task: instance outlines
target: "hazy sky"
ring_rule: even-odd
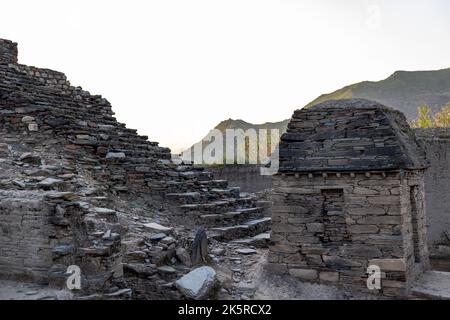
[[[240,118],[250,122],[278,121],[290,117],[294,109],[301,107],[319,95],[358,81],[384,79],[396,70],[424,70],[450,67],[450,1],[444,0],[313,0],[309,1],[241,0],[141,0],[116,1],[74,0],[1,0],[0,37],[19,42],[19,58],[21,63],[65,72],[74,86],[79,85],[95,94],[101,94],[111,102],[118,120],[176,151],[197,141],[219,122],[229,118]]]

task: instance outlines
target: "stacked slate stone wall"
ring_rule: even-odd
[[[51,175],[52,180],[58,175],[76,176],[81,172],[88,172],[105,190],[114,192],[123,191],[144,190],[158,194],[172,190],[168,184],[176,175],[169,161],[170,150],[148,140],[123,124],[116,121],[110,103],[99,95],[92,95],[78,87],[71,86],[64,73],[17,64],[17,45],[7,40],[0,40],[0,163],[6,167],[17,167],[16,180],[7,175],[12,172],[0,172],[0,276],[46,282],[65,287],[67,266],[76,265],[83,269],[82,288],[87,291],[107,287],[122,274],[121,230],[115,211],[96,207],[79,199],[90,200],[83,190],[78,190],[79,184],[62,183],[62,187],[71,190],[45,191],[34,182],[40,177],[29,177],[28,174]],[[35,158],[39,155],[59,158],[58,162],[69,164],[60,170],[45,164],[46,160],[39,159],[39,164],[24,163],[19,158],[27,153]]]
[[[148,141],[148,137],[138,135],[136,130],[127,128],[115,119],[110,103],[99,95],[92,95],[78,87],[71,87],[64,74],[55,71],[26,66],[11,62],[5,63],[5,58],[0,63],[0,133],[17,132],[28,138],[31,144],[38,145],[49,138],[58,139],[64,147],[66,156],[91,169],[97,177],[116,190],[121,191],[131,188],[144,189],[159,194],[178,191],[177,176],[170,161],[171,156],[169,148],[158,147],[158,143]]]
[[[18,54],[17,43],[8,40],[0,39],[0,64],[3,63],[17,63],[18,59]]]
[[[305,109],[295,111],[285,134],[280,139],[280,171],[273,179],[272,237],[273,245],[270,249],[269,267],[279,272],[288,273],[303,280],[340,285],[351,290],[389,296],[407,296],[414,280],[429,267],[424,177],[428,165],[421,147],[402,113],[372,101],[360,99],[330,101]],[[371,290],[367,284],[369,267],[379,267],[382,274],[381,289]]]
[[[339,285],[355,290],[394,296],[404,296],[410,284],[406,279],[411,279],[428,265],[426,246],[419,245],[420,266],[416,266],[413,249],[411,215],[408,210],[410,201],[410,185],[417,185],[419,197],[425,196],[420,174],[408,174],[402,177],[399,173],[330,173],[325,175],[317,174],[278,175],[274,177],[274,186],[272,216],[272,241],[276,244],[270,248],[269,265],[271,269],[281,273],[288,273],[302,280]],[[381,292],[367,290],[367,268],[371,265],[378,265],[385,274]],[[417,214],[419,238],[421,245],[425,240],[426,234],[424,208],[419,206]]]
[[[64,74],[50,70],[20,65],[16,59],[2,58],[0,63],[0,192],[6,192],[0,200],[0,250],[6,254],[0,262],[0,276],[26,277],[65,287],[67,266],[78,265],[82,272],[82,289],[96,291],[103,288],[110,290],[129,286],[135,290],[136,297],[155,298],[181,297],[173,286],[173,281],[187,271],[186,266],[191,267],[185,258],[176,270],[168,265],[177,266],[180,249],[191,248],[189,243],[175,241],[178,234],[186,239],[189,231],[187,224],[199,226],[195,218],[186,221],[187,210],[181,204],[199,208],[194,215],[200,219],[201,213],[214,213],[217,218],[224,209],[237,214],[237,209],[245,209],[238,217],[249,218],[249,235],[266,230],[270,219],[253,219],[264,212],[264,208],[256,207],[256,199],[252,197],[240,197],[238,188],[228,188],[227,181],[213,180],[211,173],[181,162],[172,161],[169,149],[162,147],[116,120],[110,104],[106,99],[70,85]],[[167,231],[167,236],[149,241],[149,236],[162,234],[144,224],[154,219],[170,222],[181,217],[183,224],[180,233]],[[120,208],[125,201],[133,202],[133,208],[125,213],[97,206],[115,204]],[[23,219],[13,215],[16,203],[23,212]],[[10,269],[8,260],[16,262],[16,269]],[[30,201],[18,193],[30,192]],[[239,225],[228,230],[242,230]],[[10,239],[19,249],[12,249]],[[143,204],[135,207],[135,199]]]
[[[75,196],[69,192],[56,192],[52,191],[44,192],[8,190],[0,191],[0,276],[14,279],[29,280],[52,284],[66,289],[67,267],[73,265],[79,266],[83,270],[82,279],[82,289],[88,292],[103,289],[122,274],[121,265],[119,226],[114,210],[98,212],[87,207],[80,202],[73,201]],[[104,236],[109,229],[109,237]]]
[[[363,170],[371,170],[407,168],[422,168],[427,166],[424,152],[417,143],[414,133],[410,128],[404,115],[398,111],[381,105],[376,102],[362,99],[328,101],[314,108],[296,110],[288,126],[287,132],[281,137],[279,150],[280,172],[319,171],[323,170],[346,171],[354,169]]]
[[[50,218],[54,209],[54,207],[44,202],[42,198],[30,192],[10,192],[0,191],[0,219],[1,223],[0,238],[0,272],[3,276],[12,277],[18,276],[27,278],[42,279],[47,278],[49,269],[52,265],[52,241],[48,235],[56,233],[54,227],[50,222]]]

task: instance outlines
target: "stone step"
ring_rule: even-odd
[[[200,222],[204,225],[210,227],[217,226],[217,223],[222,223],[222,227],[225,222],[231,222],[235,224],[243,222],[253,218],[257,218],[256,215],[262,213],[263,208],[256,207],[254,208],[241,208],[234,211],[227,212],[218,214],[204,214],[200,216]]]
[[[228,180],[210,180],[208,181],[201,181],[199,182],[201,186],[212,188],[225,189],[229,188],[228,187]]]
[[[231,242],[233,243],[260,248],[267,248],[269,247],[270,239],[270,233],[268,232],[263,232],[265,233],[261,233],[249,238],[238,239]]]
[[[184,178],[187,179],[196,179],[200,181],[209,181],[213,179],[213,176],[211,172],[203,171],[186,171],[182,172],[179,172],[179,175]]]
[[[205,171],[205,168],[203,167],[194,166],[191,164],[179,164],[181,165],[177,165],[176,170],[179,172],[199,171],[201,172]]]
[[[431,299],[446,300],[450,300],[450,272],[432,271],[427,271],[420,276],[413,284],[411,288],[411,293],[415,296],[422,298]]]
[[[236,204],[242,207],[249,207],[254,205],[255,203],[255,197],[241,197],[236,199]]]
[[[231,198],[223,199],[205,203],[193,203],[187,204],[180,206],[183,212],[188,213],[190,212],[198,214],[218,214],[235,211],[239,208],[243,209],[244,208],[250,208],[254,207],[254,201],[241,201],[241,199]]]
[[[177,201],[183,203],[187,204],[191,204],[197,202],[201,199],[201,194],[198,192],[187,192],[183,193],[169,193],[165,195],[168,199]]]
[[[194,212],[215,213],[222,213],[227,212],[227,211],[232,205],[232,203],[226,200],[219,200],[221,201],[217,201],[205,203],[194,203],[182,205],[180,207],[185,213],[190,212]]]
[[[240,188],[238,187],[233,187],[225,189],[215,188],[214,188],[210,190],[211,193],[216,194],[222,196],[226,196],[235,198],[239,198],[240,196]]]
[[[209,229],[209,237],[219,240],[226,241],[238,239],[240,238],[251,237],[269,230],[271,218],[264,218],[260,219],[251,220],[241,225],[222,227],[213,228]]]

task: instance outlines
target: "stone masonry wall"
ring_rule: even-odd
[[[172,180],[177,180],[177,174],[173,172],[170,162],[170,149],[159,147],[158,143],[148,141],[148,137],[137,135],[136,130],[126,128],[125,124],[120,123],[115,119],[110,103],[99,95],[93,95],[77,87],[72,87],[63,73],[12,63],[6,64],[0,61],[0,131],[24,133],[36,138],[36,145],[41,140],[51,137],[58,139],[65,148],[65,154],[94,171],[97,177],[119,190],[126,190],[131,186],[141,189],[146,189],[158,194],[173,191],[178,191],[177,186]]]
[[[52,265],[52,250],[54,244],[49,235],[55,234],[55,228],[49,221],[55,207],[44,202],[41,196],[28,192],[8,192],[0,191],[0,272],[3,276],[12,277],[18,276],[27,278],[42,279],[47,277],[49,270]]]
[[[0,39],[0,63],[17,63],[18,59],[18,54],[17,43],[8,40]]]
[[[429,258],[429,251],[427,242],[428,236],[427,205],[425,199],[425,192],[424,173],[420,172],[407,172],[403,175],[401,174],[400,196],[401,206],[402,228],[403,243],[405,251],[404,253],[406,261],[407,279],[407,287],[425,270],[429,269],[430,265]]]
[[[223,166],[214,166],[208,167],[208,171],[212,172],[215,179],[228,180],[229,186],[234,187],[240,187],[240,190],[244,192],[257,192],[272,188],[272,176],[267,176],[261,175],[260,170],[261,167],[257,165],[227,165]]]
[[[274,177],[274,185],[272,217],[272,240],[275,244],[270,248],[269,267],[276,272],[287,273],[302,280],[340,285],[350,289],[375,293],[367,289],[367,266],[377,264],[386,275],[382,282],[382,294],[386,296],[401,296],[406,294],[410,277],[408,266],[414,264],[414,270],[422,270],[427,263],[425,245],[418,254],[423,261],[416,267],[412,260],[412,251],[413,245],[411,219],[401,217],[408,216],[406,203],[410,201],[408,184],[417,184],[419,197],[423,197],[423,186],[420,182],[420,177],[410,176],[403,177],[396,173],[343,173],[321,174],[278,175]],[[423,241],[425,234],[424,209],[419,205],[417,215],[419,239]]]
[[[443,258],[450,258],[450,128],[446,129],[424,129],[416,130],[416,134],[421,142],[426,152],[427,158],[430,163],[430,167],[427,171],[425,177],[426,200],[427,206],[428,236],[430,251],[433,256]]]
[[[23,279],[48,283],[61,287],[65,285],[67,266],[76,265],[81,268],[83,289],[87,291],[93,291],[104,288],[116,276],[121,274],[121,264],[119,226],[115,212],[110,210],[89,207],[86,203],[69,201],[64,198],[75,196],[69,192],[10,191],[0,190],[0,277]]]

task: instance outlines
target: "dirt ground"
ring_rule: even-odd
[[[64,290],[60,290],[41,285],[29,283],[18,282],[6,280],[0,280],[0,300],[68,300],[72,299],[72,293],[68,291]]]

